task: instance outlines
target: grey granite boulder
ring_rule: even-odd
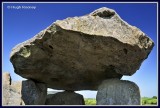
[[[151,51],[154,45],[153,41],[144,33],[136,27],[130,25],[126,22],[122,20],[118,14],[114,10],[107,8],[103,7],[92,12],[90,14],[79,17],[68,18],[63,20],[58,20],[32,38],[14,47],[11,53],[10,61],[12,62],[16,74],[28,79],[32,79],[36,81],[46,83],[47,87],[55,89],[64,90],[97,90],[98,85],[105,79],[116,78],[120,79],[124,75],[133,75],[140,67],[143,61],[147,58]]]
[[[31,80],[25,80],[27,81],[22,81],[22,92],[21,90],[22,94],[22,98],[25,104],[28,105],[44,105],[46,100],[47,93],[47,89],[46,85],[42,83],[38,83]]]
[[[99,86],[96,98],[97,104],[98,105],[140,105],[141,103],[140,91],[138,86],[134,83],[129,81],[116,79],[110,79],[103,81],[101,85]]]
[[[47,97],[45,105],[84,105],[85,104],[83,96],[74,92],[70,91],[63,91],[65,92],[60,92],[55,94],[51,94],[47,95]]]

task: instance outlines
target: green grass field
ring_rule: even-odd
[[[142,97],[142,105],[157,105],[157,98],[154,98]]]
[[[96,99],[92,98],[87,98],[83,99],[85,100],[85,105],[96,105]]]
[[[153,98],[145,97],[140,98],[142,99],[141,103],[142,101],[142,105],[157,105],[157,97],[151,97]],[[87,98],[83,99],[85,100],[85,105],[96,105],[96,99],[92,98]]]

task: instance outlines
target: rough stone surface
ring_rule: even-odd
[[[3,77],[2,83],[3,87],[2,96],[2,104],[5,105],[10,105],[14,106],[19,105],[25,105],[21,97],[22,97],[21,92],[21,88],[22,82],[20,81],[15,81],[11,82],[11,78],[9,73],[3,73],[2,79]]]
[[[132,75],[140,68],[141,64],[148,56],[154,45],[153,41],[144,33],[139,29],[135,27],[130,25],[126,22],[121,19],[120,17],[114,10],[106,8],[101,8],[85,16],[69,18],[62,20],[58,20],[32,38],[18,45],[12,50],[10,59],[14,67],[16,73],[25,78],[29,79],[33,79],[39,82],[47,83],[47,87],[55,89],[63,90],[97,90],[98,85],[104,80],[111,78],[116,78],[120,79],[124,75]]]
[[[22,98],[25,104],[28,105],[44,105],[46,100],[47,92],[47,88],[45,84],[41,83],[37,83],[31,80],[25,80],[27,81],[22,81]]]
[[[129,81],[116,79],[109,79],[104,81],[103,81],[101,85],[99,86],[96,98],[97,104],[98,105],[140,105],[141,101],[140,102],[141,97],[140,99],[140,94],[139,87],[134,83]]]
[[[2,79],[3,84],[10,85],[11,85],[11,78],[10,73],[6,72],[3,72],[2,76],[3,74],[2,78],[3,80]]]
[[[67,91],[63,91],[65,92],[60,92],[55,94],[51,94],[47,95],[47,97],[45,105],[84,105],[85,104],[83,96],[79,94],[73,92]]]

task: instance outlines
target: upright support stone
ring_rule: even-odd
[[[99,86],[96,98],[97,101],[97,105],[140,105],[141,101],[140,100],[140,94],[139,87],[134,83],[129,81],[116,79],[109,79],[104,81],[103,81],[101,85]]]
[[[69,91],[63,91],[65,92],[60,92],[55,94],[51,94],[47,95],[46,103],[44,104],[49,105],[84,105],[85,104],[83,96],[72,91],[73,92]]]
[[[22,98],[25,104],[28,105],[44,105],[46,100],[47,92],[47,88],[45,84],[43,83],[37,83],[31,80],[25,80],[27,81],[22,81],[22,92],[21,90],[22,94]]]

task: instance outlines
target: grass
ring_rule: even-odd
[[[151,98],[147,97],[143,97],[141,98],[142,102],[141,100],[142,104],[143,105],[157,105],[157,98],[153,97]],[[92,98],[87,98],[83,99],[85,100],[85,105],[96,105],[96,99]]]
[[[155,98],[142,97],[142,105],[157,105],[157,99]]]
[[[85,100],[85,105],[96,105],[96,99],[92,98],[87,98],[83,99]]]

